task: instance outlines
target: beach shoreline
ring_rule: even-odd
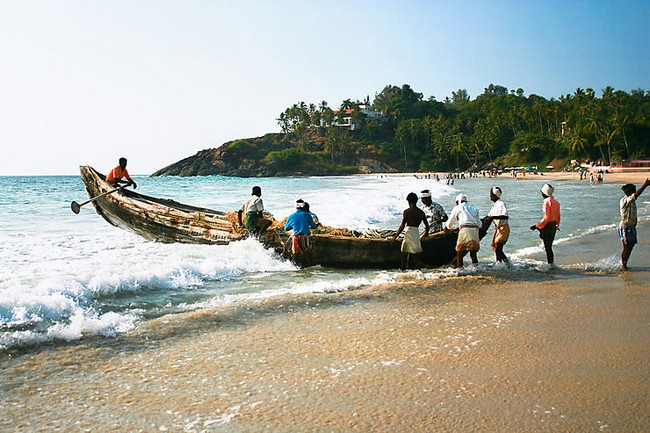
[[[516,273],[428,279],[417,273],[404,273],[397,283],[322,296],[312,294],[262,301],[255,307],[241,306],[219,311],[204,310],[156,319],[117,339],[97,339],[0,357],[3,396],[0,428],[21,431],[96,431],[323,432],[384,431],[646,431],[650,421],[650,338],[648,319],[650,300],[650,267],[632,267],[632,272],[610,274],[568,268],[521,279]]]
[[[581,181],[578,172],[571,172],[549,171],[550,172],[527,173],[523,176],[520,172],[515,179],[510,173],[503,173],[492,178],[496,181],[502,179],[529,180],[560,181]],[[637,171],[639,172],[615,173],[605,173],[603,183],[629,183],[642,184],[648,178],[650,178],[650,171]],[[410,172],[406,173],[384,173],[360,174],[354,176],[375,177],[414,177],[425,180],[431,180],[435,181],[435,176],[438,175],[441,183],[445,181],[445,176],[449,173],[439,172]],[[588,176],[583,178],[582,182],[589,183]],[[479,174],[478,178],[485,178]],[[473,178],[466,177],[467,181]]]

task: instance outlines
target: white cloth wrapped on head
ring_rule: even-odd
[[[298,199],[297,201],[296,199],[296,208],[301,209],[304,207],[305,203],[302,199]]]
[[[422,190],[420,194],[420,198],[430,198],[431,196],[431,194],[429,190],[427,189],[423,190]]]
[[[468,201],[466,196],[463,194],[458,194],[456,197],[455,202],[456,200],[456,204],[458,204],[462,202],[466,202]]]
[[[501,198],[502,192],[501,188],[497,186],[494,186],[491,190],[492,194],[494,194],[497,198]]]
[[[551,185],[547,183],[546,185],[545,183],[541,189],[541,191],[542,193],[547,196],[553,196],[554,189]]]

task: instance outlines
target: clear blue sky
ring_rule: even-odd
[[[578,88],[593,88],[599,96],[607,85],[619,90],[650,89],[650,1],[459,0],[403,1],[312,1],[106,0],[0,0],[0,175],[25,174],[78,174],[78,165],[88,163],[105,172],[117,164],[118,157],[127,156],[131,173],[148,174],[180,159],[231,140],[278,132],[277,116],[293,103],[326,101],[336,107],[345,99],[372,98],[387,85],[409,84],[416,91],[441,100],[463,87],[473,100],[491,83],[555,99]]]

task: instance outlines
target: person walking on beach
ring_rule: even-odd
[[[423,210],[427,218],[430,228],[431,233],[436,233],[443,230],[443,223],[448,220],[448,217],[441,205],[432,201],[430,190],[426,189],[421,191],[420,196],[422,203],[421,209]]]
[[[420,238],[419,227],[420,223],[424,223],[424,228],[423,237],[428,235],[429,231],[429,225],[424,211],[417,207],[418,196],[412,192],[407,195],[407,201],[409,206],[403,213],[403,217],[400,225],[391,242],[395,242],[399,234],[406,228],[405,235],[401,245],[401,264],[400,269],[405,270],[408,268],[417,268],[416,260],[414,255],[421,253],[422,249]]]
[[[293,230],[291,241],[291,250],[292,262],[298,266],[303,267],[311,266],[312,262],[312,250],[309,237],[311,233],[310,228],[316,228],[317,226],[312,217],[307,204],[301,199],[296,200],[296,211],[288,217],[284,227],[285,231]]]
[[[263,217],[264,206],[261,196],[262,194],[260,186],[253,186],[251,197],[250,197],[244,201],[241,208],[238,212],[238,220],[239,224],[244,226],[251,236],[259,236],[273,223]],[[242,215],[245,215],[245,223],[242,219]]]
[[[626,184],[621,188],[625,195],[620,201],[620,209],[621,221],[618,230],[620,238],[623,244],[623,248],[621,256],[623,270],[628,270],[627,264],[633,249],[637,242],[637,232],[636,228],[637,222],[637,213],[636,200],[650,184],[650,178],[646,178],[644,184],[637,190],[635,185],[631,183]]]
[[[560,204],[553,196],[554,188],[549,184],[544,184],[540,191],[543,198],[542,209],[542,219],[537,224],[530,227],[530,230],[539,230],[539,236],[543,241],[548,263],[552,265],[554,262],[554,254],[552,249],[552,245],[557,231],[560,230]]]
[[[457,221],[459,229],[459,232],[456,247],[456,255],[454,261],[455,266],[458,268],[463,268],[463,258],[469,252],[473,265],[478,263],[477,253],[480,248],[479,228],[481,225],[481,221],[479,217],[479,212],[476,207],[469,204],[466,196],[460,193],[456,198],[456,204],[452,209],[448,220],[444,228],[448,230],[452,228]]]
[[[126,168],[127,164],[127,158],[122,157],[118,161],[119,165],[112,169],[106,177],[106,181],[115,185],[123,184],[127,186],[133,185],[133,188],[136,189],[137,185],[130,177],[128,172]],[[124,177],[127,180],[123,180]]]
[[[502,249],[509,239],[510,229],[508,221],[509,217],[507,208],[503,200],[501,199],[502,191],[500,187],[494,186],[489,192],[490,199],[493,203],[492,207],[486,217],[487,222],[494,222],[494,230],[491,245],[495,253],[497,262],[503,262],[508,264],[508,259]]]

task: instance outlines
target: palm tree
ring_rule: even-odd
[[[586,152],[586,148],[588,141],[584,134],[582,126],[578,124],[573,128],[572,128],[568,138],[568,150],[574,155],[580,155],[584,152],[588,159],[590,157]]]

